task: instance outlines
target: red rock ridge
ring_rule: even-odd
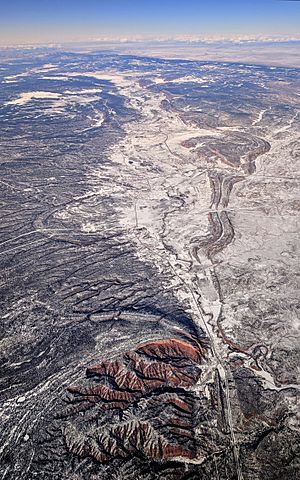
[[[208,346],[204,341],[191,343],[179,339],[172,338],[147,342],[124,354],[122,359],[106,360],[87,369],[87,380],[85,386],[72,386],[68,388],[67,409],[61,416],[65,418],[76,418],[79,413],[85,416],[80,418],[86,425],[101,418],[101,428],[94,430],[94,435],[86,435],[86,427],[84,435],[70,424],[64,431],[66,442],[71,453],[82,457],[89,456],[100,462],[104,462],[116,457],[127,457],[138,452],[153,459],[192,458],[196,455],[194,447],[193,405],[184,389],[190,389],[198,380],[201,373],[199,364],[203,361]],[[124,412],[132,412],[132,408],[139,408],[140,402],[144,405],[140,412],[146,419],[136,414],[129,420],[105,422],[108,412],[120,412],[122,417]]]

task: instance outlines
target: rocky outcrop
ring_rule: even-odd
[[[197,454],[194,438],[195,419],[193,415],[196,405],[188,389],[197,382],[201,374],[200,365],[203,361],[208,347],[205,341],[196,341],[192,344],[180,339],[171,338],[167,339],[151,341],[139,346],[133,351],[126,352],[121,358],[106,360],[87,369],[85,385],[70,386],[65,400],[68,406],[59,416],[67,422],[63,430],[67,447],[72,454],[82,457],[91,457],[100,463],[116,457],[127,457],[133,455],[143,455],[152,459],[195,458]],[[117,414],[117,423],[113,414]]]

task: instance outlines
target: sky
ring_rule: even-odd
[[[300,1],[296,0],[160,0],[0,0],[0,44],[5,45],[23,43],[37,43],[75,41],[95,39],[107,36],[118,37],[147,36],[147,37],[192,35],[199,36],[224,36],[257,35],[274,36],[287,35],[291,36],[300,35]]]

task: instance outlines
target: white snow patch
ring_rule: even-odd
[[[61,97],[61,94],[57,93],[41,91],[35,91],[33,92],[28,92],[22,93],[15,99],[7,102],[3,105],[23,105],[29,102],[34,99],[39,99],[43,98],[50,99],[56,99]]]
[[[64,76],[56,76],[52,75],[54,76],[44,76],[40,77],[40,79],[45,80],[55,80],[64,81],[68,81],[68,77]]]
[[[83,89],[74,91],[68,90],[65,91],[64,94],[73,95],[83,95],[97,93],[101,93],[102,91],[102,89],[100,88],[91,88],[89,89]]]
[[[252,122],[252,126],[254,126],[258,124],[262,119],[264,114],[267,110],[266,108],[265,110],[261,110],[258,115],[256,119]]]

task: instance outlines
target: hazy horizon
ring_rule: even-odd
[[[300,5],[298,0],[247,0],[243,1],[231,0],[226,1],[214,0],[208,2],[200,0],[172,1],[146,0],[142,2],[135,0],[111,0],[109,4],[100,0],[88,0],[84,3],[78,0],[71,1],[45,0],[12,0],[3,2],[0,8],[0,45],[74,42],[107,39],[121,41],[128,39],[160,39],[184,37],[193,38],[238,38],[242,37],[259,38],[284,37],[288,39],[299,38]]]

